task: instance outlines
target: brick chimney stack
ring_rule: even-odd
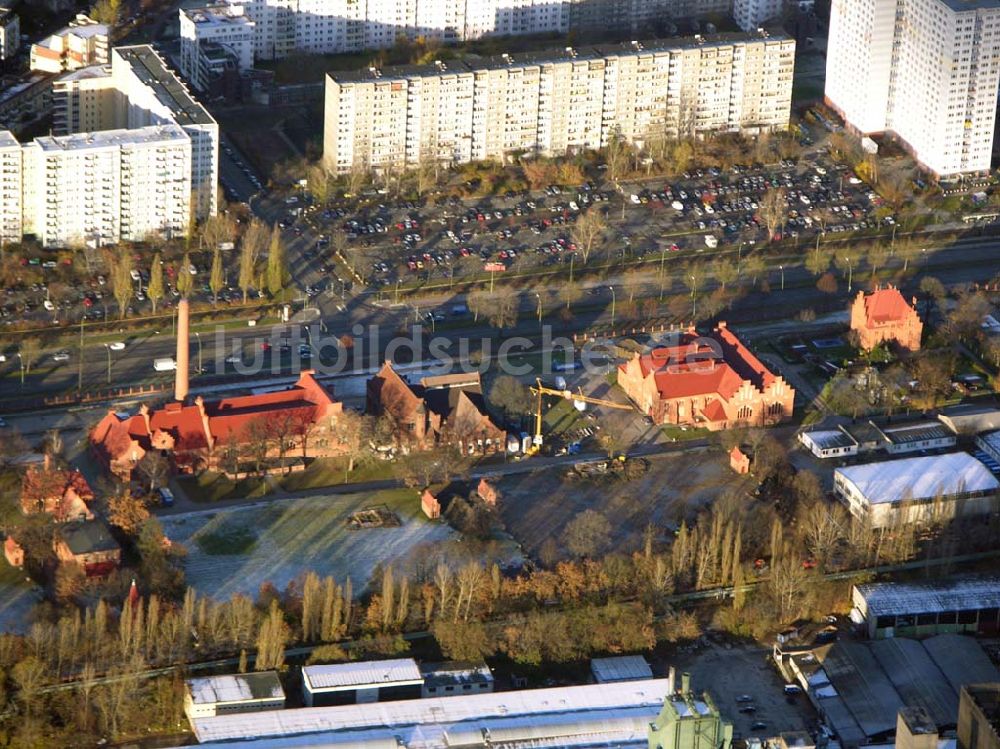
[[[181,402],[185,400],[189,391],[189,301],[185,298],[179,301],[177,311],[176,367],[175,378],[175,400]]]

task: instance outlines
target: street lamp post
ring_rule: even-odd
[[[18,351],[17,355],[19,363],[20,375],[20,385],[23,390],[25,375],[24,364],[22,354]]]
[[[200,336],[200,332],[195,331],[194,334],[197,342],[198,364],[198,372],[200,375],[203,371],[202,362],[202,346]]]
[[[692,274],[689,277],[692,282],[691,290],[692,300],[692,318],[696,319],[697,317],[696,305],[697,305],[696,283],[697,281],[696,276]]]
[[[107,359],[107,370],[106,381],[109,385],[111,381],[111,369],[112,365],[110,344],[106,343],[103,345],[106,349]]]
[[[666,248],[664,246],[661,250],[660,266],[659,271],[660,285],[659,298],[661,301],[663,297],[664,287],[664,265],[666,252]]]
[[[848,266],[849,275],[848,276],[848,292],[850,293],[852,290],[852,279],[853,269],[850,257],[845,256],[845,261]]]
[[[779,264],[779,269],[781,276],[781,290],[784,291],[785,285],[785,279],[783,265]]]
[[[613,330],[615,323],[616,299],[616,294],[615,290],[613,286],[608,286],[608,288],[611,292],[612,296],[611,319],[611,326]]]
[[[541,329],[542,323],[542,303],[540,294],[537,292],[533,292],[537,300],[537,315],[539,324]]]
[[[82,393],[83,369],[84,336],[84,319],[81,314],[80,325],[79,361],[78,364],[78,391]]]

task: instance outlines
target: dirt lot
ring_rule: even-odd
[[[812,729],[816,721],[815,715],[806,697],[802,694],[796,697],[793,704],[788,703],[783,692],[783,681],[769,659],[769,650],[763,647],[743,645],[727,646],[713,643],[697,651],[673,657],[669,663],[653,663],[654,673],[661,674],[673,664],[679,676],[682,671],[691,672],[693,689],[698,692],[708,691],[724,717],[733,722],[735,736],[744,738],[773,736],[780,732]],[[736,702],[739,695],[750,695],[756,712],[751,715],[738,712],[744,704]],[[754,731],[750,727],[757,721],[765,723],[767,728]]]
[[[541,544],[550,536],[559,539],[566,525],[580,512],[590,509],[600,512],[610,521],[615,535],[613,541],[615,548],[627,548],[630,543],[637,543],[646,525],[651,522],[660,527],[667,527],[693,515],[695,510],[713,500],[724,490],[738,489],[741,481],[749,483],[751,479],[736,476],[730,469],[724,455],[719,449],[699,448],[675,455],[649,458],[650,468],[642,477],[628,482],[609,479],[575,479],[566,477],[569,469],[549,469],[505,477],[499,484],[502,495],[501,516],[508,529],[529,554],[536,554]]]

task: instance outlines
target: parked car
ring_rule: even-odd
[[[171,490],[165,487],[162,487],[158,489],[161,504],[166,507],[172,507],[175,500]]]

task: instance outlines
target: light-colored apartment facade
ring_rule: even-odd
[[[109,60],[109,30],[107,25],[98,23],[85,15],[79,13],[73,22],[67,27],[37,43],[32,45],[30,52],[30,68],[35,71],[53,73],[76,70],[87,66],[106,64]]]
[[[1000,4],[995,0],[832,0],[825,97],[852,128],[864,134],[891,133],[898,137],[927,169],[939,176],[986,172],[990,169],[1000,73]]]
[[[0,6],[0,62],[5,62],[14,58],[20,45],[20,26],[19,17],[10,7]]]
[[[116,100],[118,93],[113,84],[111,64],[89,67],[65,74],[54,80],[52,85],[53,135],[68,135],[74,133],[114,129],[116,125]]]
[[[189,158],[190,144],[183,130],[176,125],[161,125],[131,130],[126,129],[37,138],[24,147],[24,231],[35,235],[44,246],[56,246],[90,241],[98,245],[111,244],[121,240],[140,241],[154,232],[167,236],[183,234],[187,229],[191,190]]]
[[[448,163],[505,158],[514,154],[558,155],[606,146],[615,133],[641,147],[655,139],[723,132],[753,133],[785,129],[789,122],[795,43],[790,38],[760,34],[741,34],[709,39],[699,37],[644,46],[636,43],[530,56],[504,56],[474,63],[450,63],[330,75],[326,78],[324,159],[329,169],[342,174],[353,169],[403,169],[426,161]]]
[[[57,133],[20,145],[9,132],[0,131],[0,221],[4,239],[20,239],[23,234],[34,234],[44,246],[55,247],[87,243],[97,246],[145,239],[152,233],[175,237],[188,232],[192,210],[199,219],[214,214],[217,208],[218,126],[193,98],[150,45],[114,48],[111,65],[89,68],[66,75],[54,87]]]
[[[217,4],[198,8],[180,10],[180,71],[196,90],[205,90],[213,76],[226,64],[231,64],[240,70],[252,68],[254,59],[254,33],[255,23],[245,13],[244,6],[238,5]],[[222,54],[210,54],[214,51],[221,50]]]
[[[391,47],[401,35],[411,40],[421,37],[453,42],[496,36],[554,33],[564,34],[572,30],[592,31],[610,29],[640,33],[669,18],[681,18],[731,12],[733,0],[225,0],[228,4],[241,7],[254,23],[254,51],[256,59],[279,59],[295,52],[324,54],[350,52]]]

